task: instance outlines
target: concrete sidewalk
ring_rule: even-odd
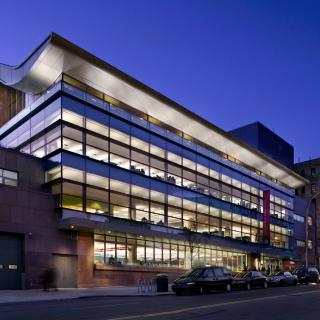
[[[39,290],[0,290],[0,304],[8,303],[31,302],[43,301],[75,299],[79,298],[100,297],[115,297],[124,296],[128,297],[155,296],[172,295],[173,293],[169,288],[169,292],[158,292],[146,290],[141,292],[142,291],[138,291],[138,286],[130,287],[125,286],[121,287],[92,288],[80,288],[60,289],[57,291],[48,291],[50,292]]]

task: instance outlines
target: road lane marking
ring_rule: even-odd
[[[177,314],[192,311],[207,309],[218,307],[226,306],[252,302],[256,302],[276,299],[290,296],[294,296],[294,294],[283,294],[281,295],[271,296],[255,298],[251,299],[245,299],[232,301],[213,304],[198,306],[178,309],[167,311],[152,313],[134,315],[121,317],[111,318],[108,320],[125,320],[138,319],[152,317],[156,317]],[[301,292],[300,295],[303,295],[315,293],[320,293],[320,290],[316,289],[318,290],[314,290],[305,292]]]

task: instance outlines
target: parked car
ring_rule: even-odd
[[[297,285],[298,281],[298,277],[296,275],[292,275],[290,272],[284,271],[278,271],[280,272],[276,272],[270,275],[267,279],[269,285],[277,286],[292,285]]]
[[[202,268],[195,268],[179,277],[177,280],[175,280],[172,286],[172,290],[177,294],[175,295],[180,295],[186,292],[194,292],[202,294],[214,290],[224,290],[230,292],[232,288],[232,279],[231,272],[227,268],[221,267],[204,267]]]
[[[267,288],[268,286],[267,279],[261,272],[255,271],[249,271],[247,272],[242,272],[235,275],[232,283],[235,288],[241,288],[245,289],[250,290],[253,288],[259,288],[257,287],[263,288]]]
[[[303,284],[314,283],[319,283],[319,273],[316,267],[307,267],[309,268],[304,267],[300,267],[293,272],[293,274],[297,276],[299,284],[300,283],[305,283]]]

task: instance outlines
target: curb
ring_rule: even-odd
[[[144,298],[149,297],[153,297],[170,296],[174,294],[169,292],[168,293],[158,294],[117,294],[119,295],[113,294],[109,294],[93,295],[70,297],[57,297],[41,299],[30,300],[14,301],[0,301],[0,305],[7,304],[29,303],[45,302],[54,301],[74,300],[77,299],[85,299],[109,297],[118,297],[116,298],[123,297],[135,297],[139,298],[140,297]]]

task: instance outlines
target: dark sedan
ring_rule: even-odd
[[[267,279],[269,285],[276,286],[293,285],[297,285],[298,281],[298,279],[296,275],[292,275],[290,272],[284,271],[280,271],[270,275]]]
[[[237,273],[233,279],[233,286],[236,288],[243,288],[249,290],[253,288],[267,288],[268,286],[267,279],[261,272],[255,271],[251,271],[247,272]]]
[[[300,267],[293,272],[293,274],[297,276],[299,284],[300,283],[305,283],[303,284],[314,283],[319,283],[319,273],[316,267],[307,267],[309,268],[304,267]]]
[[[223,290],[229,292],[231,291],[232,276],[229,270],[223,267],[205,267],[201,268],[195,268],[179,277],[177,280],[175,280],[172,286],[172,290],[178,295],[187,292],[193,292],[202,294],[214,290]]]

